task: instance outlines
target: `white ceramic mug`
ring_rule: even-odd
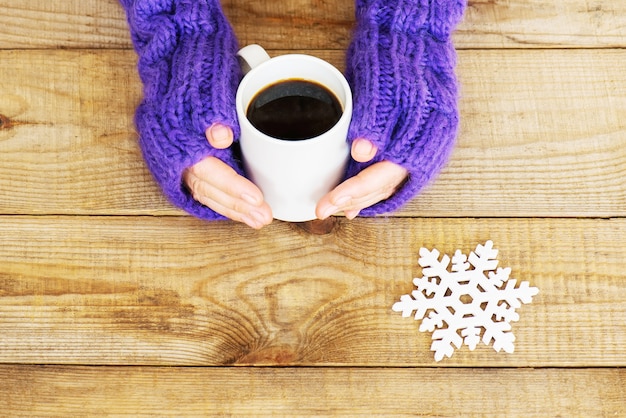
[[[293,222],[300,222],[316,219],[315,208],[321,198],[339,184],[345,174],[350,152],[346,139],[352,113],[352,95],[348,84],[342,73],[329,63],[316,57],[299,54],[282,55],[272,58],[258,45],[250,45],[239,51],[242,67],[247,73],[237,89],[236,108],[241,130],[240,143],[246,176],[260,188],[276,219]],[[335,95],[344,111],[338,122],[329,130],[313,138],[294,141],[274,138],[256,129],[247,117],[248,107],[259,92],[276,83],[293,79],[312,81],[325,87]]]

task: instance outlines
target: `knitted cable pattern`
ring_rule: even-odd
[[[385,159],[407,168],[409,175],[405,184],[390,198],[362,211],[360,215],[369,216],[395,211],[412,198],[436,176],[447,160],[454,144],[458,128],[458,89],[455,75],[456,55],[451,39],[451,33],[463,16],[466,0],[356,0],[357,25],[347,55],[347,76],[354,93],[354,112],[349,134],[350,141],[360,137],[370,139],[380,150],[373,161],[363,164],[352,162],[348,170],[348,177],[353,176],[371,164]]]
[[[212,123],[221,123],[232,128],[237,139],[239,134],[235,105],[235,95],[241,72],[235,55],[238,47],[234,33],[223,13],[218,0],[119,0],[126,11],[134,46],[139,58],[138,71],[144,86],[144,99],[137,109],[135,121],[140,137],[140,144],[144,158],[150,171],[168,199],[176,206],[199,218],[211,220],[225,218],[194,200],[183,184],[182,178],[184,170],[211,155],[219,158],[242,174],[242,170],[231,149],[223,150],[214,149],[207,141],[205,131]]]
[[[409,180],[390,198],[362,211],[362,215],[369,216],[396,210],[421,190],[440,171],[452,148],[458,127],[457,86],[454,71],[456,56],[449,36],[463,14],[466,0],[356,0],[357,26],[347,56],[347,76],[354,91],[355,107],[348,140],[364,137],[373,141],[380,151],[374,161],[366,164],[351,163],[346,177],[351,177],[375,162],[389,160],[409,170]],[[144,85],[144,99],[137,110],[135,121],[140,135],[140,144],[144,158],[155,179],[171,203],[202,219],[223,219],[223,217],[193,199],[182,183],[182,171],[209,156],[216,156],[242,174],[241,166],[231,150],[218,150],[211,147],[203,134],[212,123],[218,122],[231,127],[238,139],[239,131],[235,108],[235,93],[241,74],[236,58],[237,40],[222,11],[218,0],[120,0],[127,13],[132,40],[139,57],[138,70]]]

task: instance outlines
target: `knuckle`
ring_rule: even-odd
[[[235,213],[240,214],[244,214],[248,212],[248,208],[246,203],[242,201],[238,200],[235,200],[232,205],[232,209]]]
[[[188,183],[188,187],[190,192],[192,196],[195,200],[200,201],[203,197],[202,193],[201,192],[201,182],[197,177],[193,177],[186,183]]]

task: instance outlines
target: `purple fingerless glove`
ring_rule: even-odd
[[[360,215],[371,216],[397,210],[420,191],[440,170],[447,160],[455,141],[459,119],[457,107],[457,83],[455,75],[456,55],[451,39],[451,33],[462,17],[466,0],[356,0],[357,26],[347,54],[347,77],[354,92],[354,112],[348,139],[367,138],[380,149],[374,160],[365,164],[352,162],[348,170],[348,177],[354,176],[366,167],[376,162],[387,160],[406,168],[409,173],[408,179],[392,197],[362,211]]]
[[[242,174],[240,165],[230,149],[220,150],[213,148],[206,139],[205,130],[214,123],[221,123],[233,129],[236,138],[240,137],[235,107],[235,95],[241,72],[236,57],[237,43],[233,30],[223,14],[219,0],[120,0],[126,11],[134,45],[139,57],[138,70],[144,85],[144,99],[137,109],[135,121],[140,137],[140,144],[144,158],[155,179],[167,197],[173,204],[199,218],[211,220],[225,218],[207,207],[195,201],[184,185],[182,178],[184,170],[209,156],[216,156]]]

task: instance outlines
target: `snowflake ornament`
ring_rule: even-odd
[[[445,356],[451,357],[455,348],[460,348],[464,343],[473,351],[480,341],[488,346],[493,340],[493,347],[496,352],[503,350],[509,353],[513,353],[515,337],[511,331],[511,321],[519,321],[519,316],[515,311],[523,304],[530,303],[539,290],[525,281],[516,287],[517,280],[510,278],[511,268],[498,268],[498,250],[493,248],[493,241],[487,241],[484,246],[479,244],[469,257],[457,250],[451,260],[449,256],[444,254],[440,261],[440,251],[421,248],[419,261],[424,277],[413,279],[416,288],[410,295],[404,295],[393,306],[393,311],[402,312],[403,317],[414,315],[415,320],[422,320],[419,332],[433,332],[431,350],[435,352],[435,361],[441,361]],[[452,264],[449,272],[450,260]]]

